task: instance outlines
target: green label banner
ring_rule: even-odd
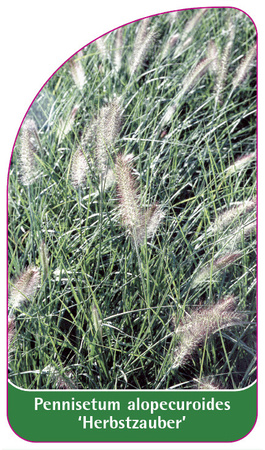
[[[256,383],[249,387],[241,390],[209,391],[185,391],[181,390],[153,391],[104,391],[94,390],[80,391],[76,390],[50,391],[36,390],[32,391],[20,389],[9,383],[8,388],[8,418],[11,426],[15,433],[25,440],[36,442],[122,442],[138,441],[155,442],[227,442],[239,440],[250,432],[255,423],[256,417]]]

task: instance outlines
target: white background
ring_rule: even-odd
[[[265,440],[262,436],[265,427],[264,412],[264,343],[264,303],[263,260],[264,238],[262,234],[264,222],[264,210],[263,206],[264,184],[263,178],[265,150],[264,145],[264,90],[263,86],[265,78],[264,69],[264,43],[265,14],[263,4],[260,0],[236,0],[229,2],[225,1],[218,3],[212,0],[208,3],[204,1],[164,0],[135,0],[131,1],[101,0],[95,2],[80,0],[46,0],[45,2],[28,0],[14,0],[1,2],[0,57],[0,172],[0,208],[1,213],[0,220],[1,231],[0,236],[1,264],[0,271],[1,303],[0,301],[1,359],[0,384],[1,388],[0,429],[1,450],[30,449],[77,449],[125,448],[146,448],[159,449],[161,445],[171,449],[228,449],[261,450],[265,449]],[[6,191],[8,168],[12,149],[17,132],[27,110],[38,91],[57,68],[76,51],[97,37],[121,25],[149,15],[180,9],[213,6],[228,6],[241,9],[251,17],[257,27],[259,40],[259,217],[259,418],[254,430],[245,438],[239,442],[224,444],[176,444],[67,444],[45,443],[39,444],[26,442],[15,435],[9,426],[6,417],[6,374],[5,370],[6,308],[5,304],[6,290]],[[246,405],[245,414],[248,414],[248,405]]]

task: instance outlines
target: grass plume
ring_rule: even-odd
[[[232,20],[230,16],[228,23],[228,33],[229,33],[227,42],[224,49],[219,61],[219,66],[218,68],[215,89],[215,101],[216,105],[222,102],[222,96],[226,81],[227,81],[227,76],[230,59],[235,37],[235,27]]]
[[[240,202],[236,205],[231,207],[218,215],[217,216],[211,228],[216,232],[221,231],[232,223],[238,223],[239,218],[245,214],[249,213],[255,209],[256,203],[255,199],[251,199],[244,202]]]
[[[8,354],[10,354],[12,350],[13,346],[13,344],[16,332],[15,321],[14,317],[9,317],[8,320]]]
[[[117,184],[117,190],[121,217],[122,219],[122,223],[128,232],[133,238],[136,246],[144,242],[145,237],[150,238],[154,235],[164,215],[161,208],[158,204],[153,205],[145,211],[143,209],[140,205],[139,189],[132,171],[132,162],[133,160],[132,155],[126,155],[119,154],[116,159],[115,173]]]
[[[173,368],[177,368],[185,365],[199,347],[203,345],[213,334],[222,329],[238,325],[241,325],[245,317],[244,313],[236,311],[237,302],[233,296],[228,297],[220,300],[215,304],[210,306],[202,307],[196,311],[192,311],[190,315],[187,314],[176,330],[176,335],[179,337],[180,341],[174,352],[174,361]]]
[[[36,294],[39,286],[40,280],[40,271],[37,267],[33,266],[29,266],[17,279],[16,281],[11,283],[11,286],[9,298],[9,305],[11,309],[9,315],[10,319],[13,316],[14,310],[21,308],[24,303],[28,301],[32,301]]]
[[[149,18],[143,19],[140,23],[135,39],[133,53],[130,64],[130,72],[132,76],[142,65],[147,54],[154,42],[155,38],[155,31],[147,29],[150,20]]]
[[[39,172],[39,165],[36,156],[38,154],[39,142],[38,132],[36,124],[33,119],[26,119],[22,127],[21,141],[20,156],[20,163],[21,173],[20,180],[22,184],[26,186],[30,186],[35,180]]]
[[[192,287],[194,287],[203,282],[204,282],[210,278],[211,276],[224,269],[231,265],[241,257],[243,255],[239,252],[234,252],[232,253],[228,253],[222,256],[215,259],[212,263],[208,263],[205,267],[200,270],[193,280],[192,285]]]
[[[226,169],[226,173],[229,175],[232,175],[243,169],[248,166],[251,162],[256,160],[256,152],[253,152],[246,154],[238,158]]]
[[[82,63],[79,56],[78,55],[73,57],[69,60],[69,68],[74,82],[77,87],[80,91],[82,91],[84,86],[86,83],[86,77],[84,69],[82,65]]]
[[[101,188],[104,187],[109,168],[110,156],[113,155],[114,147],[117,138],[121,129],[122,119],[122,110],[120,100],[120,98],[115,98],[109,105],[102,107],[98,116],[96,120],[95,127],[96,144],[95,153],[96,164],[100,177],[101,183]]]
[[[71,182],[74,188],[76,189],[81,188],[85,186],[87,181],[87,176],[89,168],[86,155],[85,155],[83,150],[79,147],[74,153],[72,159],[70,175],[71,177]]]
[[[243,82],[247,75],[253,63],[253,61],[256,56],[257,47],[256,46],[256,42],[249,50],[245,57],[241,63],[238,67],[234,77],[233,80],[233,89],[235,89]]]
[[[121,67],[122,60],[123,46],[123,28],[121,27],[116,30],[115,50],[114,57],[114,63],[115,69],[117,73],[120,71]]]

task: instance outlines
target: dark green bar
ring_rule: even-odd
[[[56,391],[20,390],[9,383],[8,392],[8,417],[11,427],[21,438],[35,442],[89,442],[93,441],[100,442],[131,442],[143,441],[150,442],[229,442],[239,440],[248,434],[254,425],[256,418],[256,383],[245,390],[217,391],[114,391]],[[88,410],[52,410],[52,402],[59,402],[62,409],[62,401],[67,401],[66,406],[72,407],[72,400],[76,409],[79,404],[75,402],[89,402],[84,405]],[[176,410],[177,402],[197,402],[187,410]],[[133,401],[137,405],[137,399],[142,408],[150,408],[146,410],[128,410],[128,404]],[[149,420],[156,422],[156,428],[140,429],[140,425],[149,425]],[[106,406],[110,410],[99,410],[99,401],[107,401]],[[35,410],[35,398],[42,399],[43,403]],[[107,402],[119,402],[121,410],[114,409],[114,404]],[[151,413],[151,402],[159,402],[153,404],[153,408],[159,408]],[[83,428],[84,415],[89,423]],[[227,409],[225,402],[229,402],[230,409]],[[206,409],[214,407],[214,410]]]

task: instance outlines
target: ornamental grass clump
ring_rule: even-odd
[[[199,308],[198,310],[186,315],[177,328],[175,332],[179,339],[179,343],[174,352],[174,359],[173,368],[178,368],[184,366],[198,349],[205,344],[208,339],[216,332],[229,327],[242,325],[246,315],[242,312],[236,310],[237,302],[233,296],[229,296],[229,297],[219,300],[216,304]]]
[[[10,307],[9,318],[12,318],[16,309],[20,309],[22,305],[28,301],[32,301],[36,294],[39,286],[40,280],[40,269],[34,266],[29,266],[17,279],[15,282],[11,283],[11,287],[9,295],[9,305]]]
[[[127,155],[119,154],[116,159],[115,171],[117,186],[117,192],[118,196],[120,213],[123,225],[129,234],[133,239],[136,246],[143,243],[146,237],[148,239],[152,237],[155,233],[164,215],[161,208],[158,204],[153,205],[146,210],[143,209],[140,204],[139,189],[137,185],[135,176],[133,175],[132,166],[133,157],[131,154]]]

